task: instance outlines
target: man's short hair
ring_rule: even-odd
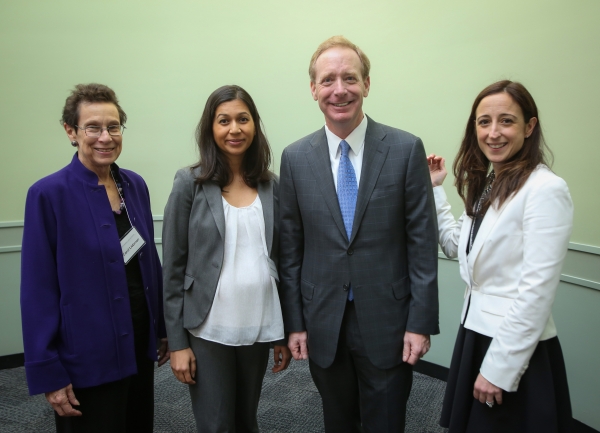
[[[361,62],[362,68],[361,73],[363,81],[369,76],[370,70],[370,61],[364,52],[357,46],[341,35],[330,37],[330,38],[321,43],[313,55],[310,62],[309,71],[310,80],[314,83],[316,78],[315,64],[320,55],[327,50],[336,47],[343,47],[351,49],[356,52]]]

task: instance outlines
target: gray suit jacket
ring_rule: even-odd
[[[225,222],[221,190],[216,184],[206,183],[202,186],[195,184],[195,178],[199,173],[198,168],[192,172],[189,168],[178,170],[175,176],[173,188],[168,200],[164,213],[162,240],[163,258],[163,283],[165,324],[171,350],[180,350],[189,347],[187,330],[195,328],[203,323],[212,305],[223,262],[225,233]],[[258,194],[262,204],[265,223],[265,237],[270,258],[277,264],[278,256],[278,183],[274,175],[272,181],[258,184]]]
[[[334,184],[324,128],[288,146],[283,152],[280,173],[281,246],[280,255],[281,298],[286,332],[308,331],[309,358],[325,369],[333,362],[347,297],[348,283],[352,286],[356,311],[363,340],[371,362],[379,368],[390,368],[402,362],[403,339],[405,331],[426,334],[439,334],[437,283],[437,223],[430,179],[423,145],[420,139],[406,132],[377,123],[369,118],[365,141],[363,163],[351,238],[347,238]]]

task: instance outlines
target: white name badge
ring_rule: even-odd
[[[124,262],[126,265],[130,261],[145,244],[145,242],[135,227],[132,227],[123,237],[120,241],[122,249]]]

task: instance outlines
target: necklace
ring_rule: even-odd
[[[469,253],[472,249],[474,240],[474,236],[475,220],[480,214],[482,206],[485,201],[489,195],[492,189],[493,183],[495,179],[495,173],[493,170],[489,175],[487,179],[487,183],[482,194],[479,199],[475,208],[475,217],[472,224],[470,232],[469,241]]]
[[[126,207],[124,197],[122,193],[122,187],[119,181],[118,183],[111,169],[110,173],[120,198],[120,208],[118,211],[114,211],[115,213],[120,215],[125,208]]]

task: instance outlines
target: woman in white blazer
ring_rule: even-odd
[[[171,367],[177,379],[188,385],[198,432],[258,432],[257,409],[271,341],[275,343],[273,372],[283,371],[289,364],[291,354],[284,340],[283,322],[277,287],[278,231],[278,184],[275,175],[269,171],[271,151],[262,129],[259,115],[251,96],[239,86],[222,86],[209,96],[196,132],[200,160],[195,166],[178,171],[164,214],[163,229],[163,259],[165,322],[170,341]]]
[[[489,85],[475,99],[460,149],[453,166],[456,187],[467,208],[457,222],[451,213],[442,184],[447,173],[444,158],[434,155],[428,157],[438,217],[440,247],[449,258],[458,257],[461,277],[467,285],[459,330],[450,369],[440,424],[449,428],[449,433],[473,432],[569,432],[572,416],[564,362],[551,312],[572,228],[573,207],[567,184],[549,169],[546,162],[545,147],[536,105],[530,94],[521,84],[506,80]]]

